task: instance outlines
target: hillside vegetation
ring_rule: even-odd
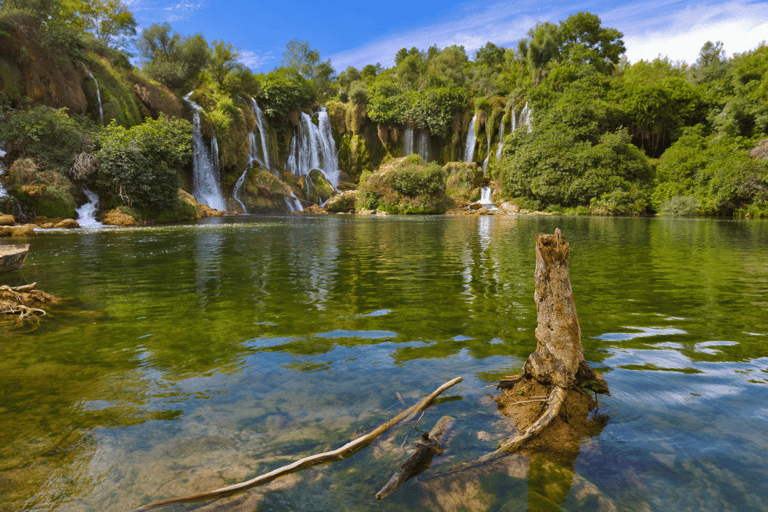
[[[241,51],[229,43],[176,33],[169,24],[154,25],[137,34],[135,18],[121,1],[2,0],[0,8],[0,139],[5,144],[6,190],[36,214],[69,213],[85,199],[79,191],[84,186],[98,191],[103,208],[129,206],[147,218],[174,218],[166,213],[178,207],[177,188],[192,190],[192,110],[184,98],[189,92],[200,107],[200,127],[207,145],[216,137],[221,183],[229,210],[284,211],[282,198],[293,194],[306,204],[327,201],[327,195],[358,187],[358,206],[402,213],[446,211],[451,201],[477,197],[479,185],[493,185],[497,196],[527,209],[599,214],[635,214],[648,213],[765,216],[768,210],[768,45],[728,57],[721,42],[706,42],[695,63],[675,62],[665,58],[628,63],[621,31],[605,26],[593,13],[579,12],[558,23],[536,23],[513,49],[489,43],[470,55],[460,46],[400,49],[389,69],[378,63],[338,71],[304,40],[287,43],[281,65],[270,72],[255,74],[240,62]],[[300,127],[302,111],[311,115],[320,105],[327,106],[341,174],[339,189],[318,193],[317,186],[328,188],[323,177],[296,176],[286,170],[292,140]],[[452,176],[461,166],[444,164],[468,160],[486,168],[483,177]],[[253,134],[263,135],[264,147],[254,160]],[[258,104],[267,121],[262,134],[252,101]],[[420,161],[390,162],[420,152]],[[138,68],[131,65],[129,50],[138,56]],[[240,179],[239,198],[232,197]]]

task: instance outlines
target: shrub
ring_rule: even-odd
[[[693,216],[698,212],[701,205],[699,200],[693,196],[687,196],[677,195],[663,202],[660,208],[660,213],[664,215],[683,216]]]
[[[102,131],[97,138],[98,150],[95,155],[100,165],[97,185],[102,195],[109,197],[119,197],[124,204],[155,212],[174,207],[179,183],[179,172],[192,161],[192,128],[189,122],[182,120],[172,120],[161,118],[157,120],[148,120],[143,124],[126,129],[113,122]]]
[[[45,165],[63,173],[67,172],[73,163],[75,156],[91,149],[93,124],[84,118],[72,118],[66,114],[66,109],[55,109],[44,106],[37,106],[28,110],[20,110],[8,109],[2,113],[3,118],[0,124],[0,140],[6,141],[7,158],[11,161],[25,157],[37,158]]]

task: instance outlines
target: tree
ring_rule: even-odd
[[[214,40],[211,45],[211,57],[208,64],[208,69],[213,79],[222,86],[228,74],[237,69],[241,55],[239,48],[234,47],[230,44],[223,41]]]
[[[561,43],[561,52],[562,60],[567,60],[587,63],[601,72],[611,72],[618,63],[621,56],[626,50],[622,38],[624,34],[613,28],[602,28],[600,17],[587,12],[580,12],[568,17],[566,21],[561,23],[559,30],[559,36]]]
[[[488,41],[486,45],[478,49],[475,53],[474,62],[477,64],[490,67],[499,67],[504,63],[506,50],[504,47],[500,47]]]
[[[311,49],[308,41],[302,41],[295,39],[287,43],[283,56],[282,67],[293,69],[305,79],[314,81],[314,85],[316,86],[318,99],[322,100],[334,95],[333,86],[335,71],[331,64],[330,59],[321,62],[319,52],[315,49]]]
[[[121,49],[126,47],[129,42],[128,37],[135,36],[137,23],[133,15],[120,0],[80,0],[75,5],[74,10],[82,21],[84,30],[91,32],[99,45],[103,48]]]
[[[150,77],[173,89],[181,89],[189,84],[207,64],[211,57],[211,53],[207,43],[201,33],[193,36],[183,36],[174,32],[168,23],[161,24],[154,24],[148,28],[144,29],[136,45],[143,63],[143,70]]]

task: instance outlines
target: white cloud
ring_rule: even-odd
[[[504,0],[489,5],[478,1],[469,2],[444,18],[431,24],[377,39],[331,56],[334,67],[340,71],[350,65],[360,67],[366,64],[379,62],[385,67],[393,65],[394,54],[401,48],[415,46],[423,50],[436,43],[440,48],[454,44],[463,45],[471,58],[474,51],[489,41],[502,46],[512,47],[538,21],[558,22],[579,11],[588,11],[598,15],[604,26],[615,28],[623,32],[628,58],[633,62],[642,59],[652,59],[661,54],[676,60],[695,61],[702,45],[707,41],[723,41],[727,53],[743,52],[754,48],[768,36],[768,3],[764,1],[735,0],[730,2],[692,5],[690,0],[654,0],[613,8],[606,8],[606,3],[589,0],[584,2],[547,4],[544,11],[541,2],[515,2]]]
[[[274,56],[270,53],[264,54],[258,54],[254,52],[245,50],[247,51],[241,51],[241,56],[240,61],[245,65],[252,70],[256,70],[269,61],[274,60]]]
[[[667,19],[661,20],[655,25],[626,31],[624,39],[629,60],[635,62],[641,59],[650,60],[660,55],[667,56],[673,60],[684,60],[690,64],[695,62],[702,46],[708,41],[723,41],[726,52],[730,55],[747,51],[756,48],[768,35],[768,6],[764,3],[751,3],[735,1],[716,5],[689,7],[670,13]]]

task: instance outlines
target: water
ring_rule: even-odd
[[[404,155],[410,155],[415,153],[414,148],[414,128],[410,125],[406,125],[404,133]]]
[[[257,124],[256,126],[259,132],[261,144],[261,158],[258,157],[254,134],[251,132],[250,150],[248,154],[252,154],[252,159],[259,162],[261,166],[266,168],[274,172],[273,166],[271,161],[269,147],[269,136],[267,120],[263,112],[258,105],[255,99],[251,98],[251,106],[255,116]],[[249,167],[253,163],[249,161]]]
[[[496,154],[496,161],[497,163],[501,161],[502,152],[503,148],[504,140],[504,132],[505,128],[504,115],[502,118],[499,129],[499,140],[497,149]],[[514,111],[511,114],[512,119],[514,120]]]
[[[520,114],[520,118],[516,128],[521,128],[526,125],[528,133],[532,132],[531,118],[532,114],[532,110],[529,106],[527,102],[526,103]]]
[[[425,129],[420,129],[417,134],[417,149],[418,153],[425,162],[430,162],[430,151],[429,132]]]
[[[288,159],[285,167],[297,177],[308,175],[312,169],[319,169],[334,189],[339,185],[340,173],[334,139],[333,141],[331,123],[325,107],[320,107],[318,113],[318,125],[314,124],[311,117],[307,113],[302,113],[301,121],[291,142]]]
[[[477,114],[475,114],[472,119],[469,126],[468,131],[465,149],[465,156],[464,160],[467,162],[472,162],[474,157],[475,143],[476,141],[475,126]]]
[[[193,121],[193,164],[194,168],[193,183],[193,194],[197,201],[217,210],[226,211],[226,205],[219,181],[220,179],[218,167],[218,146],[214,137],[211,144],[212,153],[209,153],[205,146],[200,125],[200,117],[199,113],[202,108],[190,99],[192,92],[183,98],[194,108]]]
[[[703,220],[509,216],[457,217],[360,217],[356,216],[213,218],[186,226],[41,234],[34,239],[24,270],[6,276],[9,286],[31,282],[69,301],[52,309],[37,329],[16,326],[11,318],[0,318],[0,510],[123,511],[154,499],[200,491],[243,480],[308,455],[335,448],[390,418],[407,405],[458,374],[466,379],[420,419],[419,428],[427,431],[445,413],[457,418],[457,432],[431,470],[379,503],[373,496],[409,454],[419,434],[410,421],[347,460],[314,468],[223,503],[223,510],[551,510],[768,510],[768,316],[768,223]],[[509,456],[501,468],[439,477],[450,467],[488,452],[511,430],[487,395],[502,376],[516,374],[535,345],[534,233],[551,232],[559,226],[571,244],[571,274],[587,360],[605,376],[613,395],[599,400],[610,421],[595,437],[585,439],[575,460],[528,461]]]
[[[103,114],[102,104],[100,94],[100,89],[99,84],[97,80],[93,74],[89,71],[87,72],[94,81],[96,86],[97,97],[99,108],[100,120],[102,127],[104,123]]]
[[[99,204],[99,195],[85,188],[81,189],[88,199],[88,202],[80,206],[76,211],[76,218],[81,228],[97,228],[104,227],[104,225],[96,219],[95,215],[98,210]]]

